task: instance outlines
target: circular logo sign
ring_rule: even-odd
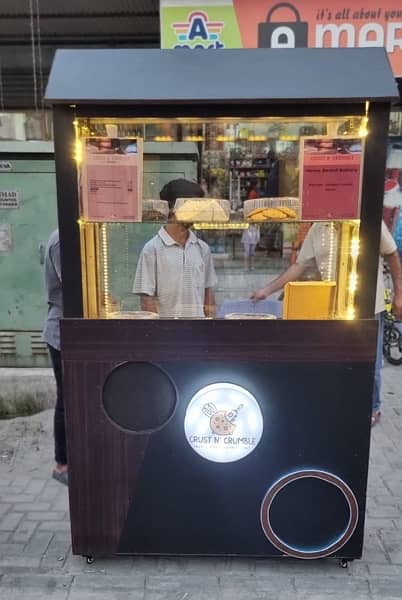
[[[202,388],[192,398],[187,408],[184,422],[184,426],[186,438],[191,447],[202,457],[212,461],[224,463],[240,460],[252,452],[258,444],[261,438],[263,430],[263,420],[260,408],[254,396],[243,387],[229,383],[215,383]]]

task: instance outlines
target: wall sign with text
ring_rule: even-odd
[[[21,194],[19,190],[0,190],[0,209],[15,209],[20,207]]]
[[[82,149],[81,178],[80,183],[82,194],[82,216],[90,221],[103,222],[132,222],[141,221],[142,213],[142,174],[143,142],[141,138],[125,139],[102,137],[89,137],[81,139]]]
[[[363,3],[357,0],[332,0],[324,4],[318,0],[293,0],[289,2],[278,2],[270,0],[204,0],[161,0],[160,5],[161,33],[161,48],[202,48],[209,49],[253,47],[282,48],[307,47],[313,48],[330,47],[386,47],[395,77],[402,77],[402,5],[400,0],[367,0]]]
[[[302,220],[353,219],[359,218],[362,169],[362,138],[311,136],[313,137],[302,137],[300,141],[300,181],[299,185],[302,208]]]
[[[0,173],[13,171],[12,170],[12,163],[9,161],[0,161]]]

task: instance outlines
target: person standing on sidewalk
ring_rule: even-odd
[[[63,315],[62,287],[60,253],[59,231],[55,230],[50,236],[47,244],[45,256],[45,283],[47,292],[48,312],[43,332],[43,339],[47,344],[55,376],[57,393],[54,420],[55,466],[51,477],[68,486],[68,468],[67,464],[63,393],[62,386],[62,370],[60,346],[60,329],[59,322]]]
[[[250,223],[248,228],[243,230],[241,238],[241,242],[243,246],[244,250],[244,265],[247,270],[251,270],[253,266],[253,258],[255,257],[255,253],[256,247],[260,240],[260,230],[257,224]]]
[[[375,317],[379,323],[377,343],[371,425],[376,425],[381,417],[381,373],[383,353],[383,337],[385,302],[385,294],[383,274],[383,258],[387,261],[390,271],[393,284],[393,313],[397,319],[402,319],[402,268],[396,244],[386,225],[382,221],[380,244],[380,253],[378,271],[375,307]],[[251,299],[255,301],[261,300],[280,290],[289,282],[299,280],[308,267],[315,265],[321,274],[322,266],[328,263],[329,246],[328,223],[315,223],[310,229],[304,241],[296,261],[285,272],[262,288],[255,291],[251,294]]]

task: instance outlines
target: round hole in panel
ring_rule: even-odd
[[[328,472],[314,469],[306,469],[290,473],[282,477],[271,486],[263,500],[260,513],[261,523],[265,535],[278,550],[287,555],[298,558],[307,559],[322,558],[334,553],[344,546],[354,533],[358,520],[358,506],[356,498],[349,486],[339,477]]]
[[[165,426],[172,416],[175,410],[177,402],[177,390],[171,378],[163,369],[156,365],[148,362],[127,362],[116,367],[110,372],[103,386],[102,397],[104,410],[111,421],[117,426],[128,431],[138,433],[146,433],[155,431]]]

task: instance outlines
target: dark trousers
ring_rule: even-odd
[[[54,416],[54,429],[55,451],[55,458],[57,464],[67,465],[66,442],[64,408],[62,384],[62,373],[61,352],[49,345],[48,346],[56,381],[57,393],[56,404]]]

